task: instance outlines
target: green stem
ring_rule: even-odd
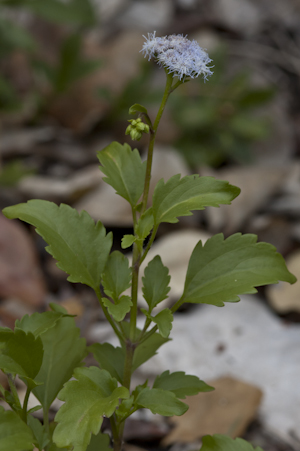
[[[145,341],[157,331],[158,327],[157,325],[155,326],[148,332],[142,337],[139,343],[140,344],[144,342]]]
[[[109,322],[115,333],[118,337],[121,342],[124,342],[125,340],[125,339],[117,327],[113,320],[108,313],[103,303],[101,294],[100,289],[101,288],[94,289],[101,307],[108,322]]]
[[[49,417],[49,411],[44,406],[43,409],[43,418],[44,428],[47,435],[48,436],[50,437]],[[48,451],[49,449],[49,445],[45,446],[45,451]]]
[[[116,423],[115,416],[113,416],[110,418],[111,430],[112,428],[113,441],[114,451],[121,451],[122,447],[122,434],[119,434],[118,428]]]
[[[140,335],[138,340],[139,342],[140,343],[148,328],[151,323],[151,321],[148,317],[145,322],[144,327]]]
[[[134,352],[136,346],[132,342],[128,340],[126,344],[126,352],[124,370],[123,386],[124,386],[129,390],[130,390],[132,367]]]
[[[184,299],[183,294],[180,299],[175,303],[171,309],[172,314],[173,313],[177,311],[181,306],[184,303]]]
[[[157,230],[157,225],[153,230],[150,240],[142,257],[142,251],[135,242],[133,247],[132,270],[132,275],[131,294],[132,306],[130,316],[130,327],[129,338],[126,342],[126,350],[124,370],[124,376],[123,385],[130,390],[133,358],[136,345],[136,332],[137,310],[138,287],[139,271],[140,266],[147,254],[154,240]],[[146,211],[149,193],[153,155],[154,146],[157,129],[167,102],[169,96],[172,91],[173,76],[166,72],[167,79],[163,98],[153,125],[151,128],[146,167],[145,182],[143,194],[141,213],[142,214]],[[124,422],[118,426],[113,419],[112,424],[114,438],[114,451],[120,451],[122,446],[122,441]],[[132,208],[133,221],[135,227],[137,220],[136,215],[136,211]],[[146,332],[147,328],[146,327],[142,333]],[[176,85],[176,88],[178,83],[174,85],[174,90]]]
[[[27,411],[29,396],[31,392],[31,391],[27,386],[27,388],[24,400],[23,407],[23,419],[26,424],[27,424]]]
[[[138,247],[137,243],[134,243],[133,249],[132,272],[131,298],[132,302],[132,306],[130,314],[130,332],[129,336],[132,343],[134,343],[135,339],[136,328],[137,312],[137,306],[138,286],[138,282],[140,262],[140,258],[141,256]]]
[[[20,409],[21,409],[21,405],[18,394],[17,390],[14,384],[14,379],[13,379],[11,374],[7,374],[8,381],[11,392],[14,398],[15,402]]]
[[[157,331],[158,327],[156,324],[150,331],[144,335],[140,337],[141,339],[141,341],[139,341],[139,344],[145,341],[152,335]],[[170,309],[172,313],[176,312],[184,302],[184,298],[182,295],[181,298],[175,303],[171,309]]]
[[[169,96],[172,91],[172,87],[173,79],[172,75],[166,72],[167,79],[164,93],[163,98],[153,125],[153,129],[150,138],[148,150],[147,163],[145,181],[144,192],[143,196],[141,213],[144,213],[147,207],[149,193],[151,174],[153,155],[154,146],[157,130]]]
[[[167,77],[166,85],[162,101],[157,114],[150,137],[148,150],[146,171],[141,213],[142,214],[144,213],[147,207],[151,175],[154,145],[158,126],[171,90],[173,79],[171,75],[166,73]],[[137,313],[137,303],[138,281],[139,269],[141,262],[141,254],[136,243],[134,243],[133,251],[132,272],[132,288],[131,292],[132,296],[132,306],[130,320],[130,339],[133,343],[135,340],[135,336]]]
[[[140,265],[143,262],[147,255],[152,245],[156,235],[158,229],[158,225],[156,225],[153,229],[152,233],[146,248],[145,249],[140,261]]]

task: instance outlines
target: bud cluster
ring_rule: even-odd
[[[128,135],[130,134],[132,140],[136,140],[137,141],[141,139],[143,133],[149,133],[150,129],[148,125],[142,122],[141,118],[136,118],[138,119],[132,119],[128,121],[128,122],[132,123],[127,127],[125,134]]]

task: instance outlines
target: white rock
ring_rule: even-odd
[[[94,5],[95,9],[98,14],[102,24],[109,21],[113,19],[116,14],[120,11],[120,9],[124,8],[128,2],[128,0],[91,0]]]
[[[122,16],[118,21],[122,26],[128,28],[135,27],[147,32],[151,32],[167,25],[172,17],[173,13],[173,4],[172,0],[150,0],[152,1],[134,2]]]
[[[219,0],[216,2],[215,11],[218,17],[219,17],[221,21],[231,28],[241,31],[246,34],[253,35],[259,28],[261,19],[260,10],[255,3],[248,0]]]
[[[211,379],[225,375],[229,375],[260,387],[264,391],[264,396],[260,411],[260,418],[264,426],[273,433],[291,444],[299,447],[300,435],[299,431],[300,417],[300,390],[299,385],[300,363],[299,355],[300,343],[300,325],[287,325],[276,317],[254,296],[242,296],[242,301],[237,304],[228,304],[220,310],[214,306],[205,305],[186,315],[176,315],[171,334],[173,341],[169,342],[163,346],[155,357],[140,368],[146,375],[159,373],[167,369],[171,371],[183,370],[189,374],[194,374],[205,380]],[[221,344],[225,348],[223,352],[218,351]]]
[[[230,184],[237,186],[241,189],[240,195],[232,201],[232,205],[221,205],[220,208],[206,208],[205,213],[212,230],[217,231],[223,230],[227,235],[240,229],[245,222],[250,217],[261,208],[266,205],[268,201],[274,194],[280,190],[290,172],[290,168],[286,166],[275,167],[253,166],[246,167],[231,167],[215,172],[208,170],[203,171],[203,175],[214,175],[217,179],[229,181]]]
[[[281,313],[285,313],[293,311],[300,312],[300,284],[296,283],[292,285],[283,282],[279,282],[279,284],[271,285],[267,287],[267,296],[273,308],[277,311]],[[299,281],[300,277],[300,251],[298,250],[293,253],[289,255],[286,261],[287,266],[290,272],[296,276]]]
[[[41,176],[35,175],[26,177],[21,180],[18,185],[18,189],[29,197],[47,199],[52,200],[53,198],[57,198],[65,200],[74,197],[78,197],[102,183],[101,175],[98,165],[92,165],[85,168],[66,179],[62,179],[46,176]]]

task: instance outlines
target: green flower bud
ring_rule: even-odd
[[[132,140],[140,140],[142,136],[143,133],[149,133],[150,131],[149,125],[143,123],[141,118],[136,118],[138,119],[133,119],[129,120],[130,124],[126,129],[125,134],[125,135],[129,135],[130,134]]]
[[[132,140],[136,140],[137,141],[141,139],[142,135],[143,134],[135,129],[133,129],[132,131],[131,129],[130,135],[132,139]]]

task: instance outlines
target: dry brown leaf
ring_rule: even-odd
[[[7,298],[16,298],[31,306],[38,307],[42,305],[46,292],[45,284],[41,270],[39,266],[35,249],[33,243],[24,227],[19,224],[15,221],[10,221],[0,214],[0,297]]]
[[[272,306],[277,312],[281,313],[296,312],[300,312],[300,287],[298,282],[292,285],[283,282],[279,282],[279,284],[267,286],[267,296]],[[290,272],[296,276],[299,282],[300,276],[300,252],[299,250],[290,255],[286,260],[287,266]]]
[[[248,167],[239,167],[227,168],[217,172],[209,170],[201,175],[214,175],[217,179],[224,180],[228,180],[230,184],[237,186],[241,189],[241,194],[234,200],[230,206],[221,204],[220,208],[209,208],[205,210],[210,228],[214,231],[222,230],[227,235],[233,233],[241,228],[247,219],[261,208],[265,206],[271,196],[281,188],[290,172],[290,168],[284,166],[280,167],[246,166]]]
[[[161,443],[166,446],[176,442],[187,443],[191,443],[195,442],[205,435],[212,435],[216,433],[226,434],[234,438],[242,435],[245,431],[249,423],[254,419],[257,409],[260,404],[262,397],[262,391],[256,387],[241,381],[228,377],[224,377],[211,381],[207,382],[215,388],[215,391],[203,394],[203,392],[184,401],[189,405],[189,409],[183,416],[177,417],[172,417],[172,421],[176,426],[167,437]]]
[[[84,311],[84,307],[79,297],[75,296],[68,298],[60,302],[60,305],[64,307],[70,315],[76,315],[76,317],[80,317],[82,316]]]

